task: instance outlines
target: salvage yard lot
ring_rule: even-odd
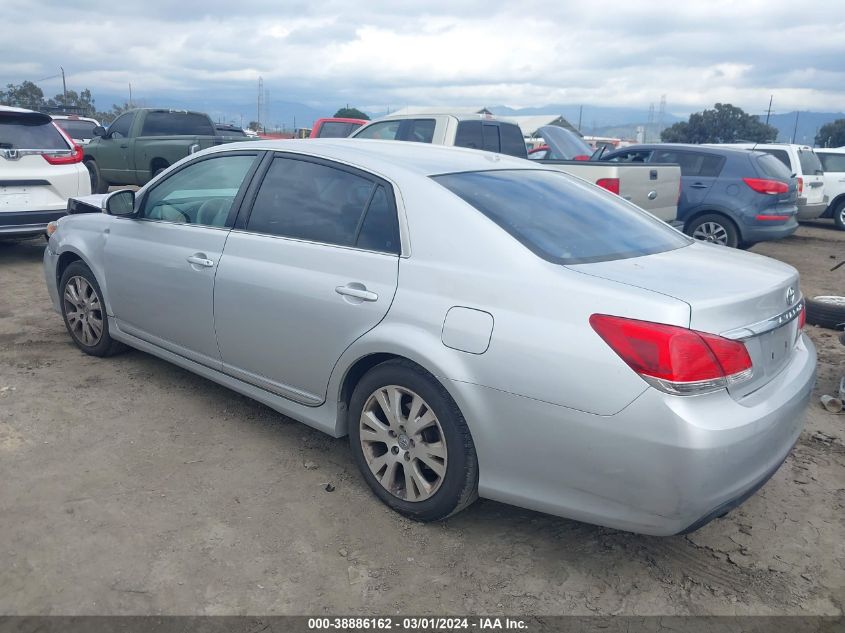
[[[7,614],[140,614],[441,613],[578,614],[841,614],[845,576],[845,417],[828,414],[817,404],[820,393],[833,393],[845,367],[845,350],[830,331],[807,327],[819,350],[819,381],[799,444],[772,480],[743,506],[691,535],[663,538],[634,535],[483,501],[444,523],[424,525],[400,517],[375,499],[354,467],[345,439],[335,440],[288,419],[255,402],[136,350],[105,360],[86,356],[72,344],[58,315],[52,311],[42,277],[43,239],[0,242],[0,612]],[[845,254],[845,234],[820,221],[781,242],[759,244],[753,250],[785,261],[799,268],[805,295],[842,294],[845,270],[829,271]]]

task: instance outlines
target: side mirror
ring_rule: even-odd
[[[107,132],[106,133],[106,129],[102,126],[99,126],[99,125],[94,128],[92,132],[94,136],[99,137],[105,137]]]
[[[120,190],[107,195],[103,201],[103,208],[106,213],[113,216],[121,217],[125,217],[133,215],[135,211],[134,207],[135,197],[135,192],[132,190]]]

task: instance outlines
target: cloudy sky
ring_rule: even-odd
[[[513,1],[437,0],[416,3],[393,0],[267,0],[106,2],[97,0],[0,0],[0,20],[7,37],[0,60],[0,85],[49,77],[64,65],[70,88],[89,87],[97,95],[125,95],[130,81],[136,96],[186,102],[210,94],[232,103],[252,103],[259,75],[274,97],[316,105],[348,103],[373,111],[409,104],[538,106],[559,103],[648,107],[665,93],[669,112],[684,114],[720,102],[731,102],[753,112],[764,111],[773,93],[776,110],[845,110],[845,6],[841,2],[782,0]],[[60,91],[61,80],[47,79],[39,84],[49,96]]]

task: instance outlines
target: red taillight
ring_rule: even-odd
[[[42,157],[49,163],[53,165],[61,165],[79,163],[83,161],[83,151],[81,147],[74,144],[73,149],[71,154],[61,155],[42,154]]]
[[[788,184],[781,181],[767,179],[751,178],[743,178],[743,181],[753,190],[759,193],[774,195],[786,193],[788,192],[789,188]]]
[[[596,185],[602,187],[611,192],[615,194],[619,195],[620,191],[620,182],[619,178],[601,178],[596,181]]]
[[[573,160],[580,161],[588,161],[590,160],[590,156],[586,155],[577,155],[573,157]]]
[[[799,196],[803,193],[803,188],[804,184],[803,177],[798,177],[797,180],[797,192]]]
[[[799,332],[805,328],[806,322],[806,304],[802,299],[798,320],[798,326]]]
[[[53,122],[52,124],[68,144],[72,150],[71,154],[56,155],[42,154],[42,156],[49,164],[58,165],[73,164],[82,162],[83,158],[83,151],[81,147],[75,144],[71,138],[65,132],[65,131]]]
[[[787,215],[758,214],[755,217],[756,220],[763,221],[784,221],[789,220],[791,216]]]
[[[680,395],[695,394],[716,390],[750,377],[753,363],[744,344],[733,340],[676,326],[598,314],[590,316],[590,324],[597,333],[626,364],[653,386],[666,392]]]

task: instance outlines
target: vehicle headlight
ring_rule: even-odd
[[[46,232],[48,237],[50,237],[56,232],[58,228],[58,224],[57,221],[53,221],[49,222],[46,228]]]

